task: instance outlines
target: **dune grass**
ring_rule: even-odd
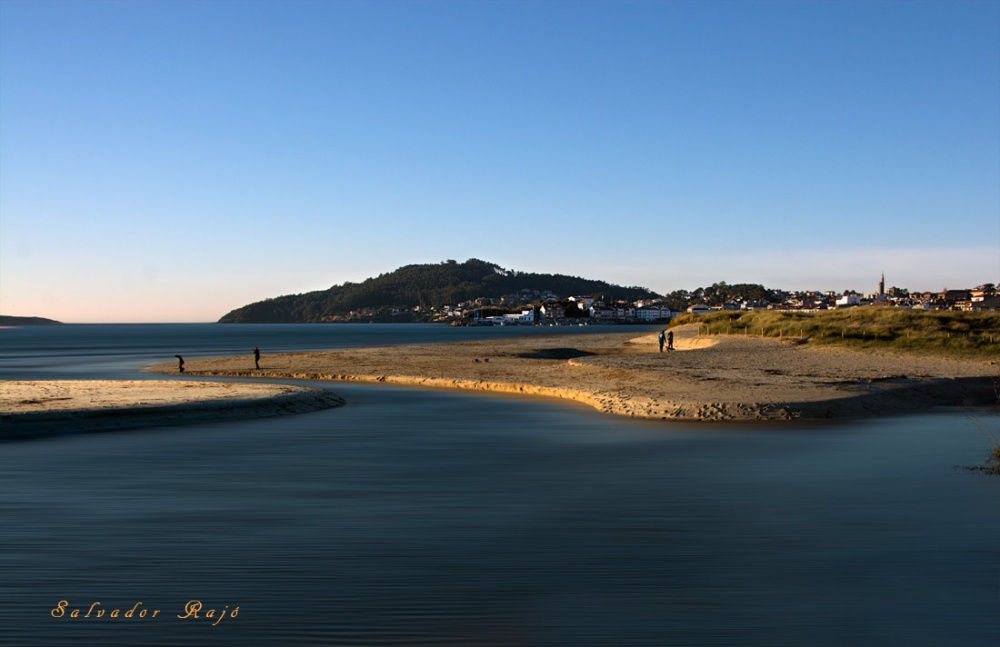
[[[1000,356],[1000,313],[984,313],[960,311],[929,311],[871,306],[812,312],[759,311],[739,312],[724,311],[699,316],[686,314],[675,319],[671,324],[698,323],[702,334],[713,335],[725,334],[788,338],[815,345],[836,345],[859,349],[883,349],[974,358],[990,358]]]
[[[929,311],[884,307],[857,307],[845,309],[809,312],[758,311],[742,312],[723,311],[700,316],[685,314],[673,320],[671,326],[693,323],[699,324],[701,335],[741,335],[783,338],[813,345],[835,345],[864,350],[884,349],[897,351],[983,359],[1000,358],[1000,313],[981,313],[961,311]],[[985,464],[970,469],[1000,476],[1000,444],[991,433],[991,445]],[[1000,401],[1000,377],[996,387]]]

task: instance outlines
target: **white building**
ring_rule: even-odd
[[[503,323],[522,324],[527,324],[534,323],[535,319],[535,313],[534,309],[527,309],[529,310],[524,310],[519,314],[507,314],[503,315]]]
[[[851,294],[846,294],[838,298],[835,303],[837,307],[841,307],[854,306],[861,305],[861,300],[860,296]]]
[[[589,314],[591,318],[600,321],[611,321],[615,319],[616,315],[616,310],[613,308],[601,306],[602,307],[592,306],[589,310]]]
[[[635,316],[638,321],[645,322],[650,322],[663,321],[671,319],[673,315],[672,311],[666,306],[661,306],[656,305],[652,306],[647,306],[639,308],[635,311]]]
[[[615,307],[615,318],[619,320],[630,320],[635,318],[635,308],[631,306],[619,305]]]

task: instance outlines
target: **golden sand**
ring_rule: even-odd
[[[560,398],[583,402],[605,413],[653,419],[702,420],[758,420],[860,417],[920,411],[943,405],[983,405],[997,402],[992,382],[999,372],[996,363],[988,361],[818,348],[788,340],[732,336],[698,337],[696,325],[675,328],[675,352],[659,352],[655,333],[641,336],[620,332],[451,343],[262,355],[260,370],[254,370],[251,356],[193,359],[186,362],[186,375],[350,381],[489,391]],[[166,373],[176,372],[174,364],[161,364],[149,370]]]
[[[317,410],[343,404],[343,400],[325,391],[289,385],[177,380],[36,380],[36,381],[0,381],[0,439],[34,437],[85,431],[129,428],[271,416]]]

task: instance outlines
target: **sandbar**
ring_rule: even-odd
[[[0,440],[34,438],[82,432],[116,430],[274,416],[320,410],[342,405],[344,399],[321,389],[289,385],[234,382],[179,380],[7,380],[0,383]]]
[[[616,332],[293,353],[268,354],[265,348],[257,371],[250,355],[192,359],[185,364],[189,375],[352,381],[487,391],[569,399],[587,404],[604,413],[649,419],[697,421],[743,421],[856,418],[926,411],[939,406],[979,406],[997,403],[995,383],[1000,370],[996,361],[810,346],[798,340],[735,336],[698,336],[696,325],[675,327],[675,349],[671,352],[659,352],[655,330],[647,334]],[[149,368],[153,372],[174,373],[177,365],[164,363]]]

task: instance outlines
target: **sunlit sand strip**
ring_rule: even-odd
[[[574,400],[606,413],[646,419],[720,421],[856,418],[926,411],[936,406],[989,404],[997,402],[992,383],[998,367],[990,362],[817,348],[787,340],[747,337],[698,337],[696,327],[675,329],[675,352],[659,351],[655,333],[638,337],[628,333],[532,337],[436,344],[295,353],[264,354],[258,371],[249,356],[198,358],[187,363],[188,373],[196,375],[368,382],[531,395]],[[160,364],[149,370],[167,373],[177,370],[172,364]]]
[[[45,381],[0,381],[0,439],[39,437],[89,431],[158,426],[275,416],[319,410],[342,405],[342,399],[324,390],[290,385],[176,380],[49,380]]]

